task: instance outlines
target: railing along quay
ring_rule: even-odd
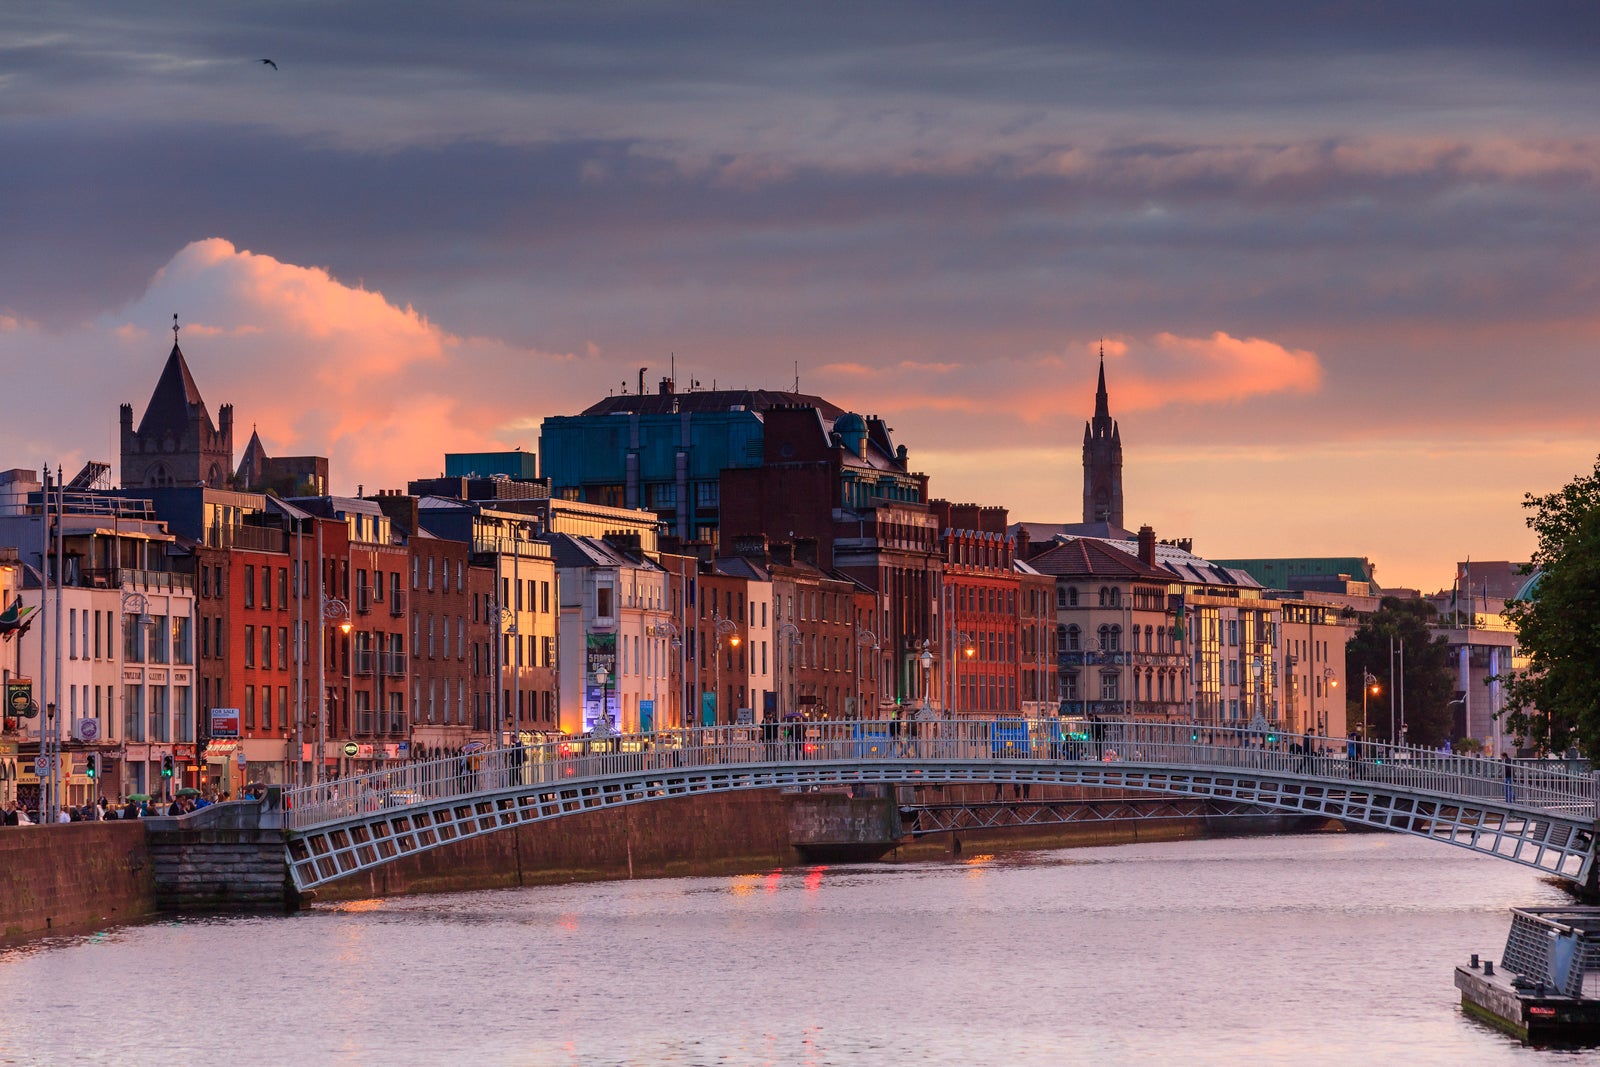
[[[307,829],[419,804],[645,772],[781,764],[1001,764],[1014,766],[1017,760],[1153,766],[1184,773],[1245,771],[1268,777],[1404,790],[1445,800],[1492,801],[1520,811],[1583,819],[1596,817],[1596,777],[1553,766],[1444,754],[1428,748],[1167,722],[936,719],[908,721],[787,722],[767,725],[699,727],[641,735],[587,736],[418,762],[285,791],[288,828]]]

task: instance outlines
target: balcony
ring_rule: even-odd
[[[404,678],[407,673],[407,658],[404,653],[386,652],[379,654],[379,668],[385,677]]]
[[[369,586],[356,586],[353,591],[353,605],[356,613],[364,615],[372,613],[373,589]]]
[[[235,548],[256,551],[283,553],[287,552],[287,534],[281,529],[261,527],[210,525],[205,530],[205,546],[213,548]]]
[[[389,612],[392,617],[400,617],[404,615],[406,610],[405,598],[407,594],[396,589],[391,589],[390,593],[389,608]]]
[[[355,716],[355,733],[359,735],[374,736],[396,736],[403,737],[409,735],[409,725],[405,712],[393,711],[374,712],[370,711],[358,711]]]
[[[377,669],[377,662],[378,654],[371,650],[358,650],[353,653],[353,673],[358,676],[372,676]]]

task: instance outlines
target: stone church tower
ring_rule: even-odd
[[[1122,476],[1122,449],[1118,426],[1109,414],[1102,349],[1094,417],[1085,427],[1083,446],[1083,523],[1107,523],[1116,528],[1123,527],[1124,510]]]
[[[218,489],[231,486],[233,410],[231,405],[221,405],[215,426],[177,344],[177,329],[174,325],[174,345],[137,429],[133,429],[133,406],[124,403],[120,409],[121,481],[124,488],[204,485]]]

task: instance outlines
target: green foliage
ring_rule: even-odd
[[[1454,692],[1446,640],[1431,631],[1437,614],[1428,602],[1385,597],[1378,610],[1364,619],[1346,646],[1347,714],[1352,727],[1361,722],[1364,672],[1370,672],[1377,680],[1378,693],[1366,693],[1367,722],[1362,731],[1367,740],[1388,740],[1392,720],[1398,726],[1403,709],[1409,744],[1438,746],[1450,737],[1454,717],[1448,704]],[[1399,669],[1399,643],[1404,642],[1404,670],[1399,685],[1391,685],[1391,645],[1395,648],[1395,666]],[[1394,690],[1403,687],[1403,702]]]
[[[1593,472],[1546,496],[1526,495],[1523,506],[1533,512],[1526,520],[1538,539],[1531,561],[1534,569],[1542,572],[1531,600],[1510,602],[1505,614],[1516,629],[1521,653],[1528,658],[1526,668],[1501,675],[1505,690],[1509,729],[1540,751],[1561,751],[1575,744],[1591,759],[1600,751],[1600,462],[1598,458]]]

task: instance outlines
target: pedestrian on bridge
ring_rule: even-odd
[[[1514,802],[1514,786],[1513,782],[1514,764],[1508,752],[1502,752],[1502,758],[1505,793],[1505,799],[1508,804]]]

